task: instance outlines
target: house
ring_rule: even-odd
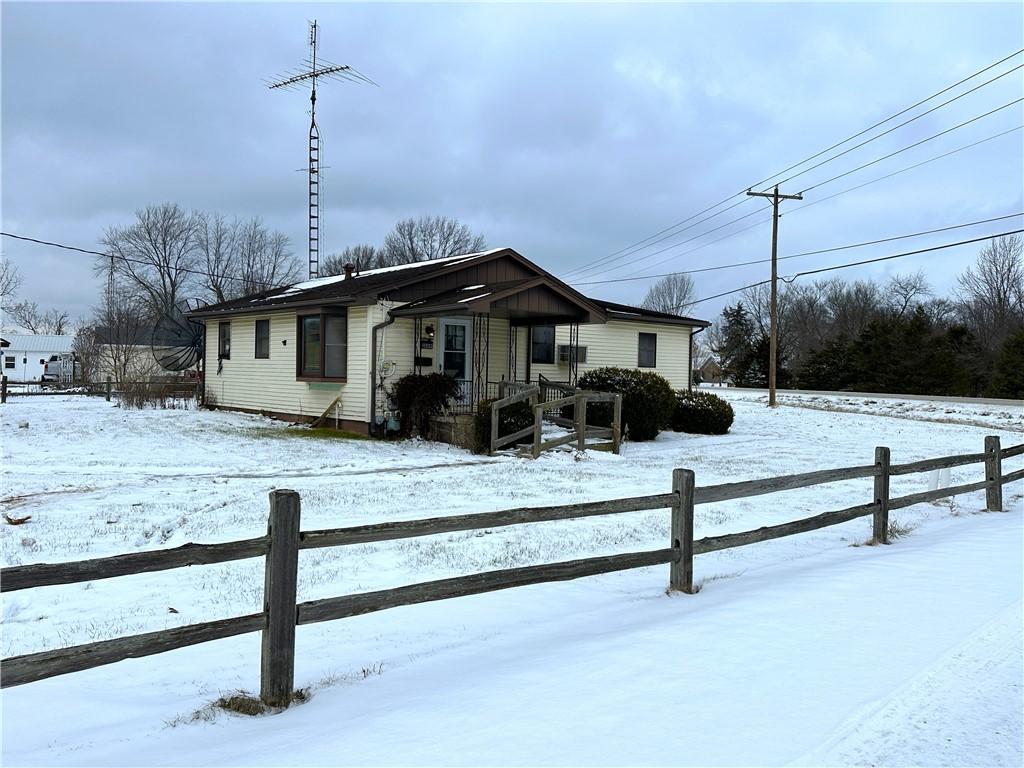
[[[11,383],[30,383],[42,381],[46,362],[55,356],[59,359],[65,357],[70,359],[72,355],[73,337],[69,335],[26,335],[8,335],[3,338],[4,344],[0,346],[0,370]]]
[[[326,414],[343,428],[368,434],[385,420],[388,387],[404,374],[439,371],[451,375],[461,383],[460,409],[469,413],[480,400],[498,396],[500,381],[535,382],[540,377],[573,384],[581,371],[604,366],[641,367],[661,374],[677,389],[691,386],[691,336],[709,323],[589,298],[508,247],[483,252],[318,279],[201,308],[188,316],[206,325],[205,388],[208,404],[306,422]]]

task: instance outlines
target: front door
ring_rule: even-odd
[[[455,378],[461,385],[461,403],[470,402],[472,390],[472,320],[460,318],[442,318],[440,322],[441,348],[437,358],[439,371]]]

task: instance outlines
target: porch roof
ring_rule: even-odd
[[[513,325],[522,325],[552,323],[580,323],[605,322],[605,314],[595,303],[573,291],[563,290],[560,282],[542,275],[522,279],[473,284],[443,291],[391,310],[392,315],[398,317],[425,317],[437,315],[482,314],[509,319]]]

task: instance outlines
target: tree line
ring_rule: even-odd
[[[778,294],[778,387],[801,389],[1024,398],[1024,242],[1019,235],[991,239],[979,252],[974,263],[958,276],[953,296],[935,296],[924,272],[893,276],[884,282],[832,279],[800,284],[783,284]],[[726,306],[701,343],[735,386],[766,387],[769,358],[769,286],[763,285],[745,290],[737,303]]]
[[[73,323],[67,312],[57,308],[40,308],[37,302],[16,300],[23,281],[15,266],[5,259],[0,265],[0,299],[6,322],[33,334],[75,334],[74,346],[88,378],[101,366],[119,381],[160,373],[147,350],[168,327],[187,328],[186,311],[197,306],[221,302],[290,285],[305,278],[306,260],[295,255],[287,235],[266,226],[259,217],[230,218],[216,212],[190,211],[175,203],[149,205],[137,211],[132,222],[108,227],[100,240],[106,255],[96,255],[93,268],[104,287],[89,315]],[[349,262],[358,270],[436,259],[484,249],[485,238],[457,220],[442,215],[402,219],[386,235],[381,246],[357,245],[323,259],[319,276],[341,275]]]

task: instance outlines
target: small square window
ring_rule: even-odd
[[[218,323],[218,360],[230,359],[231,339],[231,326],[230,321]]]
[[[255,321],[255,358],[260,359],[269,359],[270,355],[270,319],[259,319]]]
[[[4,361],[4,368],[12,369],[16,367],[16,360],[10,357],[6,357]]]
[[[638,367],[645,368],[652,368],[656,367],[657,337],[657,333],[639,333],[638,352]]]

